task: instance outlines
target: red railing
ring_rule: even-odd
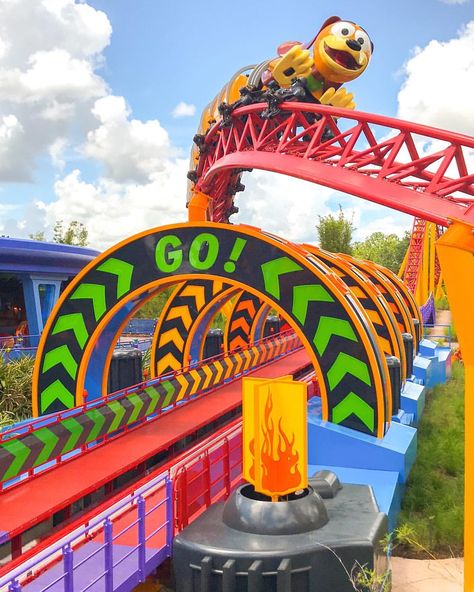
[[[175,511],[175,532],[179,532],[195,519],[213,503],[227,499],[230,493],[241,481],[242,463],[242,429],[240,421],[233,429],[222,438],[207,448],[198,452],[195,456],[188,458],[181,464],[174,467],[173,472],[173,495]]]

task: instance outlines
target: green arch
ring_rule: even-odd
[[[207,223],[186,223],[152,229],[129,239],[110,249],[89,264],[66,289],[47,323],[38,349],[33,380],[33,403],[36,414],[44,414],[80,404],[88,365],[94,363],[94,350],[99,340],[107,338],[107,326],[110,318],[156,287],[199,278],[222,281],[246,289],[272,304],[295,329],[303,342],[313,363],[321,388],[324,419],[381,437],[389,420],[385,415],[385,361],[371,335],[371,326],[363,310],[326,266],[288,242],[265,234],[254,228]]]

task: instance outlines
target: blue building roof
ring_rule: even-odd
[[[98,251],[88,248],[55,243],[43,242],[25,239],[7,238],[0,238],[0,272],[53,273],[75,275],[88,263],[100,253]]]

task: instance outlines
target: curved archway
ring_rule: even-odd
[[[325,251],[311,245],[303,245],[306,249],[315,254],[337,273],[351,290],[371,319],[382,349],[386,355],[394,356],[400,359],[402,380],[406,380],[406,370],[405,347],[395,317],[383,295],[366,274],[360,269],[355,268],[350,262],[337,255]]]
[[[253,228],[214,224],[187,223],[162,227],[139,234],[106,251],[83,270],[65,291],[48,321],[38,350],[33,381],[33,398],[36,415],[51,412],[82,402],[85,375],[98,339],[107,335],[107,325],[118,311],[156,288],[198,278],[223,281],[249,291],[271,304],[294,328],[308,352],[321,386],[324,419],[381,437],[390,418],[386,416],[386,366],[384,358],[373,338],[373,326],[358,303],[348,296],[346,287],[324,264],[289,242],[273,237]]]
[[[154,330],[150,355],[150,368],[152,377],[168,373],[188,365],[186,344],[190,334],[202,311],[209,303],[222,295],[230,286],[221,281],[197,280],[190,282],[182,282],[175,290],[166,303]]]
[[[354,258],[348,255],[342,255],[346,260],[366,274],[382,293],[389,305],[397,321],[398,328],[401,333],[405,332],[415,336],[416,334],[411,313],[402,295],[395,284],[386,276],[377,269],[368,261],[362,261]]]
[[[224,347],[225,351],[232,351],[238,348],[246,347],[253,339],[256,330],[256,326],[263,324],[259,322],[261,317],[263,302],[259,297],[253,294],[246,292],[242,292],[235,300],[226,327],[224,334]],[[260,336],[261,335],[257,335],[257,340]]]

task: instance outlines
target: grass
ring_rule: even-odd
[[[435,300],[435,308],[438,310],[449,310],[450,306],[448,300],[446,296],[442,296],[444,297]]]
[[[419,546],[402,545],[397,550],[397,554],[419,557],[428,555],[419,548],[423,546],[431,554],[437,557],[446,557],[462,555],[463,547],[463,499],[464,477],[464,367],[458,363],[454,363],[452,379],[445,384],[436,386],[429,394],[425,410],[419,427],[418,438],[418,456],[408,482],[399,523],[408,527],[415,533]]]

